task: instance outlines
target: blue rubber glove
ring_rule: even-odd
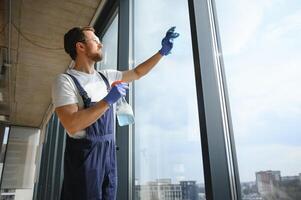
[[[171,27],[167,32],[166,35],[163,39],[161,43],[162,47],[159,51],[159,53],[163,56],[165,56],[171,53],[171,49],[173,48],[173,40],[179,36],[180,34],[175,32],[175,28],[177,27],[173,26],[175,27]]]
[[[119,83],[112,87],[108,94],[105,96],[103,100],[107,102],[110,106],[111,105],[118,101],[119,99],[120,98],[126,95],[126,91],[128,88],[128,84],[124,82],[120,82],[122,83]]]

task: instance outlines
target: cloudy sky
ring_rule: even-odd
[[[233,122],[241,181],[254,180],[254,172],[262,170],[280,170],[282,175],[298,175],[301,171],[301,163],[300,159],[301,153],[301,133],[300,129],[301,105],[301,92],[299,88],[301,84],[301,70],[300,66],[301,60],[299,55],[301,43],[299,37],[301,33],[301,2],[296,0],[287,1],[283,0],[233,0],[227,1],[227,5],[221,0],[216,2],[223,51],[232,112]]]
[[[255,171],[266,170],[280,170],[282,175],[296,175],[301,172],[301,131],[301,127],[298,122],[301,118],[301,92],[299,88],[301,83],[300,52],[301,41],[298,36],[301,35],[301,2],[297,0],[231,0],[227,1],[216,0],[217,14],[219,25],[230,102],[241,181],[255,181]],[[175,182],[182,180],[196,180],[203,183],[202,161],[200,145],[198,121],[191,42],[187,1],[179,0],[155,0],[151,1],[140,0],[135,2],[135,39],[134,43],[135,51],[134,63],[140,63],[159,50],[161,40],[168,28],[175,25],[177,30],[181,35],[175,41],[175,45],[172,54],[163,59],[149,75],[135,83],[136,113],[136,178],[142,183],[159,178],[170,178]]]

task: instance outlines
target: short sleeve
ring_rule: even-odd
[[[68,77],[64,74],[59,74],[55,79],[52,85],[52,100],[55,108],[58,107],[71,104],[75,104],[78,103],[78,93],[74,85]]]
[[[111,85],[114,81],[115,81],[123,79],[122,78],[122,73],[121,71],[109,69],[110,70],[102,70],[99,72],[103,73],[103,74],[108,80]]]

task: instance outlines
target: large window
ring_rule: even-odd
[[[158,199],[176,199],[180,200],[185,199],[194,200],[205,199],[204,190],[204,182],[202,164],[200,134],[198,116],[191,38],[188,8],[187,2],[179,0],[156,1],[140,0],[134,2],[134,59],[136,64],[141,63],[159,50],[161,46],[161,41],[168,29],[172,26],[177,26],[176,30],[181,34],[175,41],[174,48],[171,55],[164,57],[156,67],[146,76],[135,83],[135,153],[135,200]]]
[[[301,2],[297,0],[286,1],[280,0],[256,0],[252,1],[242,0],[232,0],[228,1],[216,0],[217,14],[218,19],[226,73],[236,146],[241,185],[242,199],[287,199],[294,200],[301,199],[301,142],[301,127],[300,123],[301,113],[301,95],[300,91],[301,79],[300,57],[301,45]]]

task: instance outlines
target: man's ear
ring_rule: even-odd
[[[81,51],[85,50],[84,49],[84,44],[80,42],[77,42],[76,45],[76,49],[80,50]]]

